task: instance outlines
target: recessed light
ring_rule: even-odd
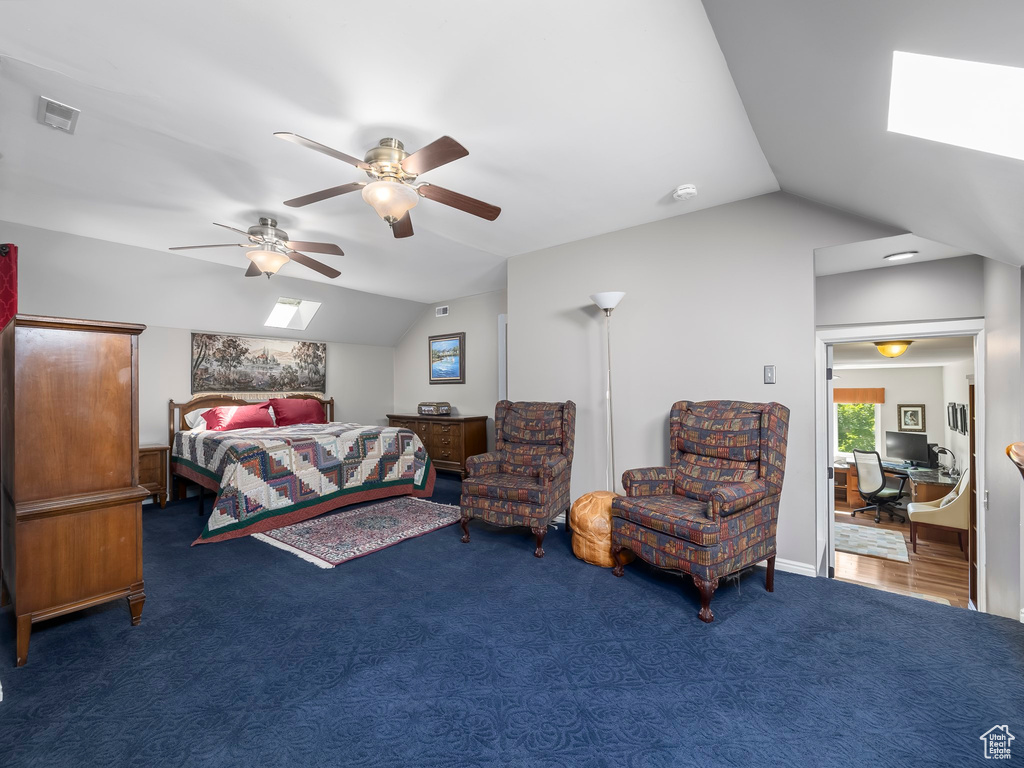
[[[887,255],[883,258],[888,261],[897,261],[911,258],[918,255],[918,251],[906,251],[904,252],[900,252]]]

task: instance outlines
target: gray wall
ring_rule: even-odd
[[[605,349],[603,317],[587,297],[598,290],[622,290],[627,294],[612,316],[616,453],[616,471],[667,463],[667,415],[674,400],[718,398],[781,402],[792,409],[787,468],[779,525],[779,557],[813,566],[815,549],[814,387],[814,248],[888,235],[890,230],[779,192],[512,258],[509,263],[508,304],[509,397],[517,400],[576,400],[578,413],[572,496],[605,486],[604,392]],[[778,385],[762,384],[762,365],[777,364]]]
[[[494,408],[498,398],[498,355],[497,316],[507,311],[506,291],[497,291],[429,305],[394,349],[394,408],[399,413],[415,413],[417,404],[423,401],[449,401],[458,415],[488,415],[488,439],[490,448],[494,446],[493,425]],[[466,332],[465,384],[430,385],[429,380],[428,336],[458,332]],[[449,305],[449,314],[444,317],[435,317],[435,306]]]
[[[419,303],[387,298],[279,275],[270,280],[242,277],[242,269],[24,226],[1,223],[0,242],[15,242],[19,247],[19,311],[24,313],[146,323],[147,329],[140,338],[140,443],[166,443],[168,438],[168,400],[184,401],[190,398],[190,330],[238,333],[257,336],[305,338],[327,342],[327,395],[336,399],[336,419],[380,424],[393,405],[394,371],[394,342],[423,308]],[[267,328],[262,324],[279,295],[325,302],[305,332]],[[344,342],[347,338],[382,340],[375,345]]]
[[[988,507],[986,527],[988,611],[1013,618],[1019,617],[1021,586],[1021,477],[1004,453],[1006,445],[1024,438],[1021,421],[1021,272],[1019,268],[986,259],[984,274],[984,291],[986,311],[985,428],[986,474],[984,490],[988,490]]]
[[[969,382],[967,377],[974,374],[974,359],[966,361],[952,364],[943,367],[943,399],[945,404],[952,403],[969,405]],[[970,462],[970,435],[953,432],[948,426],[948,419],[943,444],[954,452],[958,466],[962,468],[968,466]],[[942,462],[949,462],[948,457],[943,457]],[[944,412],[943,418],[947,419]]]
[[[970,318],[984,316],[983,284],[983,257],[974,255],[970,256],[817,277],[815,281],[816,299],[816,323],[819,327],[837,325]]]
[[[881,407],[881,439],[880,452],[887,458],[885,451],[885,431],[898,431],[897,405],[902,404],[924,404],[926,434],[930,441],[944,446],[946,418],[945,404],[943,400],[943,372],[941,366],[929,367],[887,367],[856,369],[841,369],[837,371],[841,378],[833,383],[838,387],[862,388],[867,387],[883,387],[885,391],[885,402]]]

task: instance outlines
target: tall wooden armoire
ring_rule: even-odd
[[[17,628],[17,665],[26,663],[32,623],[120,598],[127,598],[133,626],[139,623],[145,597],[142,564],[141,502],[150,492],[138,484],[138,336],[146,327],[141,325],[19,315],[0,334],[0,526],[2,549],[2,604],[12,600]]]

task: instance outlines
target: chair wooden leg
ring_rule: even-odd
[[[567,507],[565,511],[565,528],[567,532],[571,532],[570,510],[571,509]]]
[[[470,535],[468,525],[471,518],[463,517],[460,522],[463,533],[463,535],[461,539],[462,543],[470,543]]]
[[[621,544],[613,544],[611,548],[611,554],[616,564],[613,568],[613,574],[617,577],[622,577],[624,574],[625,559],[621,555],[625,548]]]
[[[912,546],[912,550],[914,554],[917,554],[917,524],[911,519],[910,526],[910,531]]]
[[[964,555],[965,559],[969,562],[970,559],[967,550],[964,545],[963,536],[963,532],[958,530],[958,540],[960,548]]]
[[[775,566],[776,556],[774,555],[767,559],[766,582],[765,580],[766,591],[770,592],[774,592],[774,584]]]
[[[541,527],[532,527],[531,529],[536,538],[536,548],[534,554],[535,557],[539,558],[543,558],[545,554],[542,544],[547,532],[547,526],[543,526]]]
[[[10,597],[5,580],[3,578],[2,574],[0,574],[0,608],[4,607],[10,603]]]
[[[710,603],[713,595],[719,583],[719,579],[705,580],[696,575],[692,575],[693,581],[700,593],[701,603],[701,608],[698,615],[701,621],[708,623],[714,622],[714,615],[710,608]]]

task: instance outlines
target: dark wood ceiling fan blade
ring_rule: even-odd
[[[420,195],[426,198],[455,208],[490,221],[495,220],[501,212],[500,208],[450,190],[434,185],[425,183],[418,186],[417,190]]]
[[[394,238],[404,238],[412,236],[414,233],[410,212],[406,212],[404,216],[391,226]]]
[[[337,270],[322,263],[308,256],[297,251],[290,251],[288,255],[294,261],[313,270],[330,278],[337,278],[341,273]]]
[[[284,201],[284,205],[291,207],[301,207],[360,189],[366,185],[360,182],[350,183],[330,188],[292,199]]]
[[[245,273],[245,277],[249,277],[258,276],[262,274],[261,270],[255,262],[250,261],[249,266]]]
[[[311,251],[313,252],[344,256],[343,250],[338,246],[331,243],[327,243],[304,241],[289,241],[285,244],[289,249],[296,250]]]
[[[238,243],[226,243],[224,244],[216,244],[202,245],[188,246],[170,247],[169,250],[201,249],[206,248],[235,247],[246,247]]]
[[[418,175],[437,167],[451,162],[469,154],[465,148],[455,140],[448,136],[443,136],[406,157],[401,163],[402,168],[408,173]]]
[[[250,237],[249,232],[227,225],[221,224],[214,222],[213,224],[220,227],[225,228],[240,234],[247,238]]]
[[[312,140],[290,132],[275,132],[274,135],[280,138],[340,160],[356,167],[362,170],[369,170],[369,165],[363,161],[347,154],[331,148]]]

